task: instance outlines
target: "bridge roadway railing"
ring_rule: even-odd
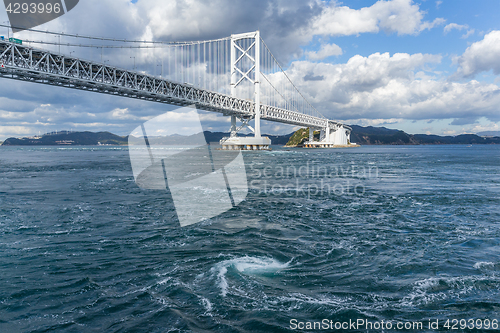
[[[126,70],[96,62],[87,61],[51,52],[0,40],[0,77],[83,90],[176,105],[184,106],[193,104],[204,110],[218,112],[228,115],[236,115],[242,117],[253,117],[255,113],[254,102],[195,87],[189,84],[174,82],[139,72]],[[329,124],[331,128],[336,123],[325,119],[293,111],[261,104],[261,119],[308,127],[324,128]]]

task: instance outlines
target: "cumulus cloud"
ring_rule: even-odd
[[[200,40],[225,37],[235,33],[260,30],[263,38],[281,62],[286,63],[295,56],[301,55],[301,47],[320,37],[343,36],[382,32],[400,35],[416,35],[425,30],[444,24],[443,18],[429,19],[419,5],[411,0],[376,1],[371,7],[352,9],[333,1],[307,0],[217,0],[210,2],[199,0],[141,0],[135,3],[128,0],[87,0],[79,3],[79,7],[61,18],[50,22],[39,28],[43,30],[64,31],[80,34],[139,40],[150,39],[167,41],[178,40]],[[322,113],[336,119],[371,119],[373,124],[392,122],[400,119],[461,118],[473,119],[480,115],[493,119],[497,113],[496,105],[500,105],[498,85],[474,82],[459,83],[436,78],[431,70],[433,65],[442,61],[439,55],[398,53],[391,56],[387,53],[377,53],[367,56],[354,55],[346,64],[316,63],[321,59],[342,54],[342,49],[337,44],[323,44],[319,50],[305,53],[307,61],[294,62],[287,71],[292,79]],[[13,133],[47,131],[72,128],[79,129],[107,130],[120,134],[125,134],[147,119],[173,109],[164,105],[91,93],[6,80],[0,80],[0,129],[9,127]],[[499,55],[500,36],[492,32],[479,42],[472,44],[457,61],[459,77],[469,77],[491,69],[500,74]],[[126,50],[77,49],[79,57],[100,60],[100,54],[112,64],[131,69],[136,60],[138,69],[154,73],[159,50]],[[54,37],[22,32],[18,35],[22,39],[43,39],[55,41]],[[227,118],[213,119],[213,130],[227,130]],[[469,33],[473,29],[453,23],[444,27],[446,33],[455,29]],[[271,130],[283,129],[272,123],[262,126]],[[0,21],[6,21],[5,13],[1,12]],[[62,53],[75,50],[63,47]],[[74,42],[74,40],[63,38],[63,42]],[[93,13],[90,17],[81,13]]]
[[[58,19],[45,24],[36,29],[71,32],[76,34],[109,37],[120,39],[170,41],[187,41],[206,40],[227,37],[232,34],[260,30],[263,37],[269,45],[273,45],[273,51],[278,58],[284,62],[294,55],[300,55],[300,46],[307,44],[312,39],[311,24],[322,13],[324,6],[320,0],[256,0],[252,1],[238,0],[218,0],[214,1],[192,0],[141,0],[133,3],[129,0],[87,0],[80,2],[75,9]],[[131,67],[132,61],[129,56],[136,56],[137,69],[152,60],[152,50],[143,50],[138,54],[126,49],[114,50],[104,49],[104,59],[111,59]],[[27,31],[17,34],[22,39],[55,41],[54,36],[37,34]],[[98,49],[79,49],[78,53],[83,58],[93,58],[102,51]],[[8,19],[5,12],[0,12],[0,22]],[[63,38],[64,43],[76,41]],[[93,44],[100,44],[95,40]]]
[[[467,25],[460,25],[456,23],[449,23],[451,24],[447,24],[444,28],[444,32],[445,34],[449,33],[452,29],[461,30],[468,29],[470,27]]]
[[[391,124],[395,124],[402,123],[404,120],[400,118],[393,118],[389,119],[346,119],[346,123],[350,124],[354,124],[362,126],[382,126]]]
[[[111,120],[125,121],[129,120],[136,121],[146,121],[153,117],[149,116],[142,116],[142,117],[135,115],[130,112],[129,108],[115,108],[115,109],[109,112],[107,117]],[[93,113],[88,115],[95,117]]]
[[[0,97],[0,130],[0,140],[12,136],[41,134],[57,130],[85,130],[108,131],[125,136],[129,130],[135,128],[138,124],[152,117],[163,113],[174,108],[167,105],[82,91],[28,83],[5,79],[0,81],[1,94],[9,97]],[[23,132],[18,132],[21,125]]]
[[[209,2],[198,0],[170,1],[141,0],[137,4],[134,18],[140,17],[146,21],[146,27],[143,31],[145,37],[153,36],[165,40],[189,40],[219,38],[235,33],[253,31],[258,27],[267,42],[273,45],[273,51],[277,52],[278,56],[300,52],[299,46],[307,44],[315,35],[330,36],[342,36],[383,31],[400,35],[416,34],[444,23],[445,19],[437,18],[432,21],[424,21],[425,12],[411,0],[401,0],[377,1],[374,5],[356,10],[345,6],[340,6],[335,2],[328,3],[318,0],[257,0],[253,1],[237,0],[220,0]]]
[[[475,29],[469,29],[465,34],[461,36],[462,39],[466,39],[475,33]]]
[[[432,28],[445,22],[443,18],[436,18],[433,22],[424,21],[424,12],[411,0],[394,0],[390,1],[379,1],[370,7],[365,7],[358,10],[350,8],[346,6],[332,6],[325,8],[321,16],[314,24],[314,30],[316,34],[334,36],[339,36],[356,35],[362,33],[376,33],[382,30],[388,33],[396,33],[399,35],[418,34],[424,30]]]
[[[6,138],[12,136],[26,136],[33,135],[33,130],[31,127],[27,126],[13,126],[4,125],[0,126],[0,137],[2,137]]]
[[[392,56],[387,53],[376,53],[366,57],[358,55],[354,56],[345,64],[334,64],[320,63],[316,64],[306,61],[293,63],[289,71],[289,75],[294,76],[293,80],[304,82],[304,78],[300,73],[308,73],[312,76],[323,76],[328,85],[324,85],[324,82],[319,82],[317,87],[314,83],[309,82],[304,84],[304,90],[309,92],[315,101],[328,100],[326,101],[346,100],[346,96],[352,91],[372,91],[376,89],[387,85],[392,80],[396,78],[405,79],[412,79],[414,70],[421,67],[429,63],[437,63],[441,60],[440,56],[425,54],[417,54],[411,55],[403,53],[399,53]]]
[[[395,54],[391,56],[387,53],[382,54],[376,53],[366,57],[354,56],[345,64],[336,64],[316,63],[305,61],[295,62],[287,73],[297,83],[299,87],[316,106],[320,112],[333,119],[345,120],[350,119],[438,119],[461,118],[469,119],[469,123],[482,116],[498,121],[498,106],[500,102],[500,89],[497,85],[482,83],[474,80],[464,83],[453,82],[433,77],[432,72],[427,75],[421,74],[422,70],[431,70],[431,66],[442,61],[440,56],[425,54]],[[325,76],[323,81],[305,81],[302,73],[308,73],[312,76]]]
[[[325,44],[323,45],[322,45],[319,51],[310,51],[306,54],[309,59],[314,61],[321,60],[333,56],[337,56],[342,54],[343,52],[341,48],[338,45],[334,44]]]
[[[463,30],[467,30],[465,34],[460,37],[463,39],[465,39],[469,37],[473,34],[475,33],[475,29],[469,29],[469,27],[467,24],[463,25],[461,25],[454,23],[450,23],[444,27],[444,33],[445,35],[449,33],[450,31],[455,30],[459,30],[459,31]]]
[[[487,124],[478,124],[473,127],[472,130],[473,133],[488,132],[500,132],[500,128],[499,124],[492,122],[491,122]]]
[[[307,44],[316,36],[342,36],[383,31],[400,35],[416,34],[444,23],[444,19],[438,18],[432,21],[424,20],[425,12],[411,0],[402,0],[378,1],[370,7],[355,9],[338,5],[334,2],[328,3],[318,0],[256,0],[252,1],[238,0],[218,0],[209,2],[202,0],[179,0],[175,1],[143,0],[133,3],[128,0],[87,0],[79,3],[78,7],[59,19],[50,22],[40,27],[42,30],[67,31],[77,34],[139,40],[153,40],[171,41],[216,39],[238,33],[260,30],[263,37],[269,45],[273,45],[273,51],[280,61],[287,62],[294,56],[300,56],[302,51],[300,47]],[[104,49],[104,58],[131,65],[130,56],[135,56],[138,68],[147,63],[152,63],[153,51],[142,50],[140,55],[124,50],[108,50]],[[45,39],[54,42],[53,36],[42,36],[26,31],[19,34],[20,38],[35,40]],[[78,52],[83,59],[94,56],[102,50],[85,49]],[[81,13],[92,13],[91,17]],[[0,13],[1,21],[5,14]]]
[[[500,73],[500,62],[498,61],[500,58],[500,31],[493,31],[484,36],[483,40],[474,43],[469,47],[466,50],[463,55],[457,58],[458,67],[456,75],[459,77],[471,77],[481,72],[492,70],[494,74],[499,75]]]
[[[309,42],[312,36],[310,29],[311,23],[323,12],[323,4],[317,0],[304,1],[300,0],[256,0],[252,1],[238,0],[218,0],[209,2],[201,0],[169,1],[142,0],[137,3],[138,16],[145,20],[144,32],[150,31],[150,35],[156,39],[165,40],[202,40],[226,37],[232,34],[260,30],[262,36],[269,45],[273,45],[273,51],[277,57],[287,61],[290,56],[300,52],[300,46]]]

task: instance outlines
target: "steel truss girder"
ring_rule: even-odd
[[[4,41],[0,41],[0,65],[0,77],[69,88],[95,92],[181,106],[194,105],[200,109],[231,115],[246,119],[255,117],[255,102],[163,79],[141,73],[71,57]],[[344,125],[329,120],[275,107],[260,104],[261,119],[289,124],[318,128],[340,126]]]

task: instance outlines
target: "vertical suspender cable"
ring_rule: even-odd
[[[211,74],[211,66],[212,68],[211,59],[211,42],[208,42],[208,53],[209,53],[207,66],[209,69],[209,74]],[[212,87],[211,76],[209,76],[209,81],[208,88],[210,91]]]
[[[216,82],[217,90],[215,91],[219,92],[219,74],[220,76],[219,69],[219,62],[220,64],[219,55],[219,41],[217,41],[216,48],[216,73],[217,71]]]
[[[198,56],[197,64],[198,72],[197,74],[198,78],[198,87],[201,87],[201,78],[200,71],[201,67],[200,54],[201,43],[199,43],[198,46],[197,56]]]
[[[194,44],[190,46],[191,52],[191,65],[190,63],[192,74],[192,80],[191,84],[195,85],[196,81],[195,80],[196,73],[195,72],[196,67],[195,64],[195,44]]]
[[[202,88],[206,89],[207,87],[207,76],[208,64],[206,60],[206,43],[203,43],[203,59],[204,67],[203,65],[204,71],[204,87]]]

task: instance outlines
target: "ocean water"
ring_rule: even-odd
[[[168,191],[141,189],[134,183],[127,147],[0,147],[0,332],[293,332],[299,323],[316,322],[326,319],[335,323],[363,320],[367,322],[422,323],[424,332],[447,331],[446,320],[460,319],[500,320],[500,146],[376,146],[345,149],[316,150],[276,148],[269,152],[248,152],[244,154],[250,189],[246,200],[236,207],[212,219],[183,228],[179,226],[172,198]],[[365,326],[354,329],[333,331],[367,332]],[[428,327],[429,320],[439,322],[438,330]],[[478,326],[464,330],[478,331]]]

